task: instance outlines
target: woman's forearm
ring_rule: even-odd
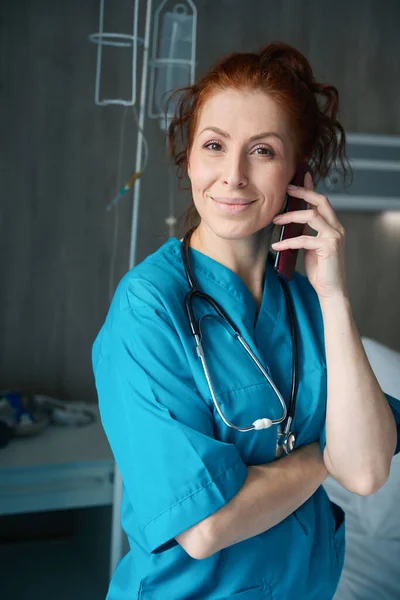
[[[197,525],[196,525],[175,538],[191,556],[198,559],[207,557],[224,548],[257,535],[269,529],[283,520],[292,513],[312,495],[328,475],[318,442],[298,449],[289,455],[271,463],[249,467],[246,481],[235,497],[223,507]]]
[[[327,375],[326,445],[324,457],[328,470],[344,487],[361,495],[371,494],[382,486],[387,479],[396,444],[397,435],[393,415],[368,361],[352,315],[350,304],[347,298],[327,300],[321,304],[324,323]]]

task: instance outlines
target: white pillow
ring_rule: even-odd
[[[391,349],[374,340],[364,337],[362,339],[363,345],[372,368],[383,391],[395,398],[399,399],[400,391],[400,352]]]

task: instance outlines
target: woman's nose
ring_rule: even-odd
[[[241,156],[233,156],[226,160],[224,165],[223,178],[223,183],[231,187],[244,187],[248,184],[248,180],[246,160]]]

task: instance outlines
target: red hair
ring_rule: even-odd
[[[198,81],[194,85],[175,91],[170,100],[177,94],[181,94],[177,103],[174,117],[169,127],[169,148],[178,170],[178,176],[181,181],[187,174],[188,160],[201,110],[208,98],[214,93],[228,89],[248,91],[261,91],[269,95],[288,115],[295,135],[297,159],[307,161],[315,181],[326,177],[333,163],[339,161],[345,174],[347,163],[345,155],[345,134],[343,128],[337,119],[339,100],[338,90],[333,86],[320,83],[315,80],[310,64],[303,54],[288,44],[275,42],[262,47],[257,53],[232,53],[223,57]],[[199,222],[199,216],[193,204],[186,213],[185,226],[193,226]]]

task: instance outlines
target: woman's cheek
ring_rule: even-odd
[[[198,190],[206,190],[212,183],[215,178],[213,169],[205,165],[200,168],[196,170],[192,173],[192,183],[194,188]]]

